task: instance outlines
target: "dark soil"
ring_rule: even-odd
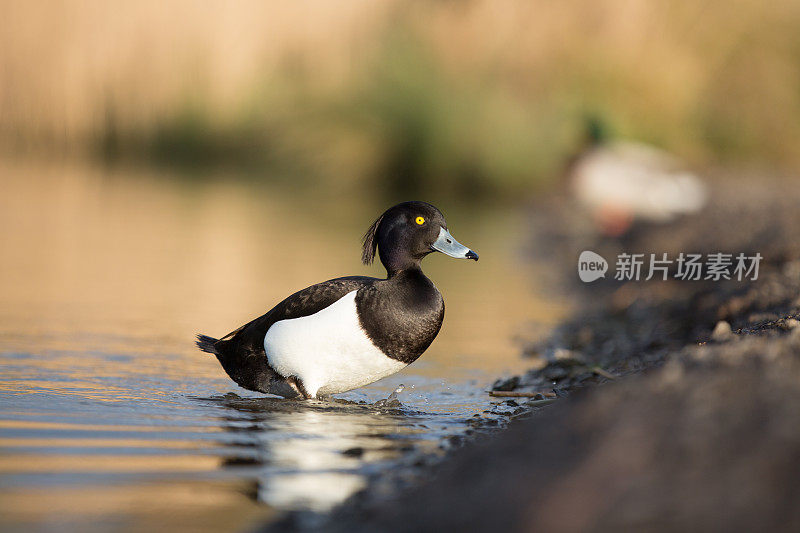
[[[527,351],[537,367],[517,380],[496,383],[497,390],[556,393],[557,401],[543,407],[540,399],[513,398],[523,413],[507,430],[474,440],[437,464],[420,466],[410,474],[405,470],[403,488],[387,491],[379,482],[353,498],[316,529],[323,531],[676,531],[800,531],[800,193],[795,182],[762,183],[751,179],[716,191],[712,205],[700,215],[662,227],[639,227],[622,241],[569,233],[573,221],[564,219],[559,236],[538,236],[537,247],[549,241],[550,260],[560,263],[560,270],[574,276],[578,253],[587,248],[611,259],[621,251],[652,253],[760,252],[763,257],[758,280],[617,282],[610,278],[570,289],[584,304],[545,341],[530,346]]]

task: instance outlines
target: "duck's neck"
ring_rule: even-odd
[[[385,250],[379,247],[378,251],[381,262],[386,269],[387,273],[387,278],[390,279],[404,272],[410,273],[415,272],[421,273],[421,267],[420,263],[426,254],[419,255],[415,255],[403,247],[394,246],[385,248]]]
[[[438,313],[442,305],[442,299],[438,290],[430,279],[425,276],[420,267],[415,267],[389,273],[386,286],[392,296],[395,305],[407,311],[411,310],[415,313]]]
[[[427,278],[422,271],[419,263],[415,263],[404,268],[394,269],[387,268],[387,279],[399,281],[408,279]]]

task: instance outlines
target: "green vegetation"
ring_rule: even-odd
[[[236,5],[223,20],[194,6],[177,18],[149,6],[129,7],[136,15],[97,14],[98,9],[72,6],[71,17],[92,29],[102,22],[108,33],[53,31],[54,40],[70,46],[71,56],[55,43],[37,63],[29,31],[38,20],[21,4],[10,7],[17,25],[4,38],[0,64],[9,75],[0,87],[0,143],[12,150],[92,150],[110,161],[131,158],[182,167],[191,173],[211,167],[233,167],[264,179],[298,179],[339,190],[358,186],[390,194],[439,194],[514,197],[555,181],[566,159],[579,149],[586,116],[601,116],[618,135],[657,144],[699,165],[754,163],[797,171],[800,167],[800,9],[795,2],[702,2],[596,3],[586,0],[557,2],[483,1],[467,3],[375,4],[368,9],[316,12],[283,5],[256,16],[254,6]],[[148,37],[136,42],[121,37],[101,47],[97,42],[138,21],[159,22],[137,28]],[[317,16],[326,23],[313,32],[286,30]],[[38,75],[31,75],[30,64],[42,65]]]

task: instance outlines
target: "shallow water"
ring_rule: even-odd
[[[298,402],[266,398],[239,388],[224,375],[216,361],[192,348],[194,332],[220,336],[261,313],[288,294],[315,282],[347,274],[381,275],[381,268],[359,265],[359,237],[384,206],[382,202],[328,200],[310,193],[301,200],[278,187],[255,186],[217,176],[203,181],[182,181],[169,174],[138,170],[112,171],[72,163],[48,164],[0,160],[4,193],[0,199],[0,428],[0,530],[140,530],[171,527],[196,530],[244,529],[287,509],[326,510],[363,487],[367,475],[392,467],[407,450],[438,450],[446,436],[467,430],[469,418],[492,406],[484,390],[498,376],[523,369],[514,332],[555,322],[564,309],[537,296],[536,278],[522,259],[525,222],[523,213],[442,205],[454,236],[482,254],[479,264],[431,256],[423,266],[445,296],[447,311],[442,333],[422,358],[401,373],[328,402]],[[367,405],[387,396],[402,382],[401,408],[383,408]]]

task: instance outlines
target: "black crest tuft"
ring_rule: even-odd
[[[366,266],[373,262],[376,252],[378,243],[377,240],[377,234],[378,228],[385,214],[385,213],[374,221],[363,237],[362,261]]]

